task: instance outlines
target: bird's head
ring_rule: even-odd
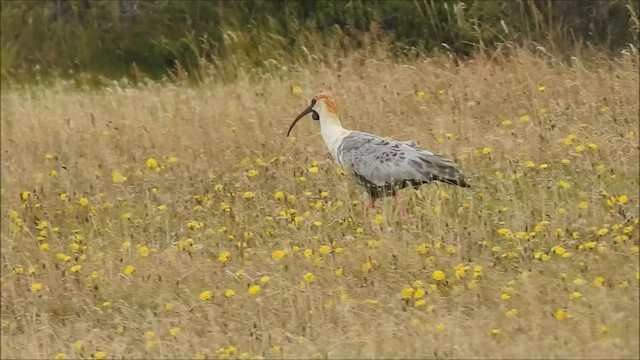
[[[298,115],[290,126],[288,131],[287,136],[289,136],[291,131],[295,125],[301,118],[310,113],[312,114],[312,119],[318,121],[322,118],[329,117],[337,117],[337,110],[334,98],[329,94],[321,92],[315,95],[310,104],[307,108]]]

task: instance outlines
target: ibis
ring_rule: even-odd
[[[313,120],[320,122],[321,134],[326,146],[338,164],[354,174],[369,194],[369,201],[364,205],[365,215],[369,208],[373,208],[378,199],[389,196],[393,197],[403,218],[408,215],[398,196],[398,190],[408,187],[417,189],[422,185],[436,181],[462,187],[469,187],[469,184],[458,170],[454,162],[430,151],[419,148],[415,140],[396,141],[364,132],[345,129],[342,125],[337,112],[336,102],[330,94],[320,93],[313,97],[309,106],[297,116],[291,124],[287,133],[287,138],[297,122],[310,113]]]

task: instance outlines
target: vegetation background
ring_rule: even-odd
[[[328,1],[1,1],[2,92],[0,97],[1,133],[1,358],[222,358],[640,358],[639,151],[638,1]],[[327,154],[314,121],[301,121],[291,138],[284,137],[289,123],[319,90],[334,93],[344,126],[402,140],[413,139],[425,148],[455,160],[473,185],[469,190],[435,184],[401,192],[411,218],[402,224],[391,201],[383,201],[365,218],[362,189]]]
[[[60,0],[40,1],[7,1],[1,3],[2,79],[31,79],[34,75],[45,77],[52,75],[74,78],[80,73],[115,78],[145,75],[156,79],[182,68],[191,78],[202,79],[208,67],[223,68],[224,78],[234,79],[239,68],[249,71],[273,71],[275,67],[328,59],[321,56],[328,48],[342,54],[369,45],[363,34],[375,34],[374,38],[385,37],[394,43],[392,51],[398,56],[414,56],[418,53],[434,54],[451,53],[463,58],[480,51],[498,48],[507,43],[533,43],[564,59],[596,49],[614,54],[638,41],[638,2],[629,0],[599,1],[560,1],[538,0],[494,1],[440,1],[426,0],[404,1],[336,1],[330,0],[308,1],[260,0],[252,1],[218,1]]]

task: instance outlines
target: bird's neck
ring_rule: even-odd
[[[321,133],[324,141],[328,149],[336,160],[338,160],[337,151],[343,139],[350,131],[343,128],[339,119],[337,115],[332,113],[322,114],[320,117]]]

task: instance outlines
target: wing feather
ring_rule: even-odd
[[[434,181],[440,181],[464,187],[469,186],[452,161],[426,150],[418,148],[416,143],[410,140],[402,142],[385,139],[371,134],[360,132],[353,132],[344,138],[338,150],[338,159],[342,166],[350,168],[356,173],[372,183],[381,186],[387,183],[392,183],[402,181],[417,181],[426,183]]]

